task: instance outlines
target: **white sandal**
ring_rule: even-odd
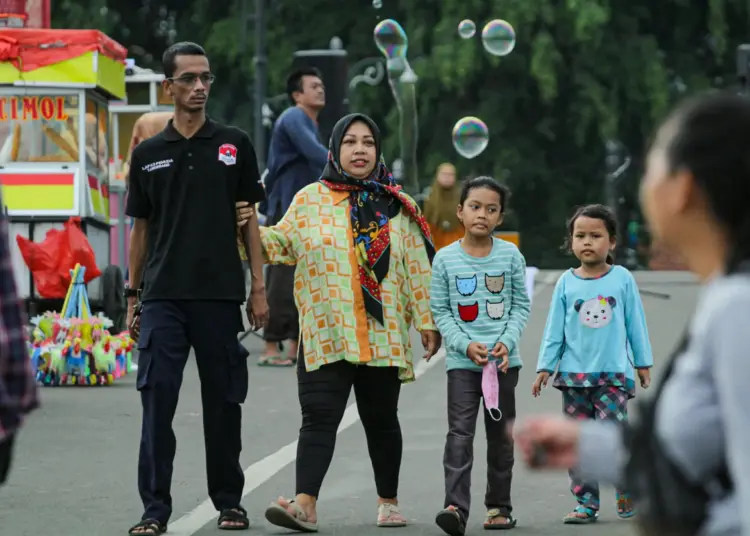
[[[377,518],[377,526],[383,528],[390,528],[403,527],[407,525],[407,522],[404,516],[402,515],[398,506],[390,503],[383,503],[378,505]]]

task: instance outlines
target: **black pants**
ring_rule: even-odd
[[[448,420],[449,426],[444,453],[445,507],[452,505],[457,507],[465,519],[469,517],[471,495],[471,473],[473,465],[473,445],[478,414],[482,397],[481,372],[469,370],[449,370],[448,375]],[[498,508],[503,516],[509,516],[512,510],[511,497],[511,484],[514,461],[514,443],[508,432],[508,423],[516,418],[515,390],[519,376],[519,368],[510,368],[506,374],[498,372],[499,388],[499,407],[503,414],[500,421],[494,421],[488,412],[484,410],[484,422],[487,440],[487,484],[485,498],[486,509]]]
[[[298,312],[294,300],[294,278],[296,266],[278,265],[271,265],[266,268],[266,291],[269,308],[269,319],[268,324],[263,333],[264,340],[268,342],[282,342],[288,340],[297,340],[299,336],[299,325]]]
[[[15,436],[11,435],[0,442],[0,486],[6,482],[10,469],[12,457],[12,453]]]
[[[380,498],[397,499],[402,452],[402,436],[397,412],[401,385],[397,367],[377,367],[357,365],[342,361],[326,365],[313,372],[306,372],[303,358],[298,358],[298,391],[302,414],[302,424],[299,436],[296,464],[296,493],[318,497],[322,483],[332,460],[338,427],[345,411],[349,395],[353,386],[358,412],[365,431],[369,454],[374,472],[377,493]]]
[[[299,337],[299,321],[298,312],[294,300],[294,278],[296,266],[280,265],[269,265],[266,269],[266,295],[269,307],[269,321],[263,333],[264,340],[268,342],[281,342],[289,340],[297,341]],[[285,213],[277,208],[277,216],[268,222],[269,226],[276,224]]]
[[[239,460],[241,449],[241,404],[246,398],[248,389],[247,352],[238,342],[236,334],[242,330],[240,304],[224,301],[147,301],[144,305],[141,321],[137,383],[141,396],[143,411],[138,470],[138,487],[144,506],[144,519],[153,518],[166,524],[172,512],[171,484],[176,441],[172,426],[185,367],[191,346],[195,352],[200,381],[209,496],[218,511],[239,506],[244,484],[244,475]]]

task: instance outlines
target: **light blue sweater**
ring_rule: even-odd
[[[435,322],[445,341],[447,369],[467,369],[481,371],[481,367],[472,362],[467,356],[467,348],[471,342],[483,343],[490,351],[498,341],[504,343],[509,351],[510,367],[522,367],[518,343],[525,327],[530,313],[530,303],[525,284],[525,259],[514,244],[495,238],[489,256],[478,258],[464,252],[460,240],[440,250],[434,258],[431,292],[431,307]]]
[[[623,266],[614,266],[605,275],[595,279],[585,279],[578,277],[572,269],[564,273],[557,282],[554,290],[538,360],[537,372],[545,371],[551,373],[557,368],[558,372],[553,385],[559,388],[609,385],[621,387],[633,397],[635,390],[635,379],[634,368],[648,368],[654,365],[644,311],[637,285],[631,273]]]

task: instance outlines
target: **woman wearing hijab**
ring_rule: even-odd
[[[406,520],[399,510],[397,496],[402,452],[402,437],[397,412],[401,384],[415,380],[409,333],[410,323],[421,333],[426,359],[430,359],[441,345],[428,304],[433,248],[428,225],[415,202],[397,186],[381,157],[380,131],[368,116],[354,113],[341,119],[334,128],[330,141],[328,162],[321,179],[298,192],[286,214],[276,226],[261,228],[262,243],[268,263],[296,265],[295,299],[300,315],[301,340],[297,370],[299,399],[302,413],[296,463],[296,496],[291,501],[281,497],[266,510],[266,517],[273,525],[304,532],[317,532],[316,500],[333,456],[336,435],[352,387],[366,436],[378,494],[377,525],[383,527],[406,526]]]
[[[456,169],[454,165],[449,163],[443,163],[438,167],[435,179],[432,185],[430,193],[424,204],[424,213],[430,227],[435,247],[438,250],[462,238],[464,234],[464,229],[457,216],[457,208],[459,204],[461,188],[456,179]]]

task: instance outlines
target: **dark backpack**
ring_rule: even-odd
[[[674,352],[652,398],[639,403],[639,421],[626,429],[627,445],[630,456],[625,473],[625,487],[633,498],[637,511],[637,519],[641,534],[649,536],[692,536],[698,534],[708,515],[707,509],[710,499],[718,494],[729,492],[733,487],[726,464],[709,484],[703,485],[692,483],[667,456],[655,431],[656,410],[665,385],[673,373],[676,361],[688,347],[689,337],[687,330],[679,346]]]

